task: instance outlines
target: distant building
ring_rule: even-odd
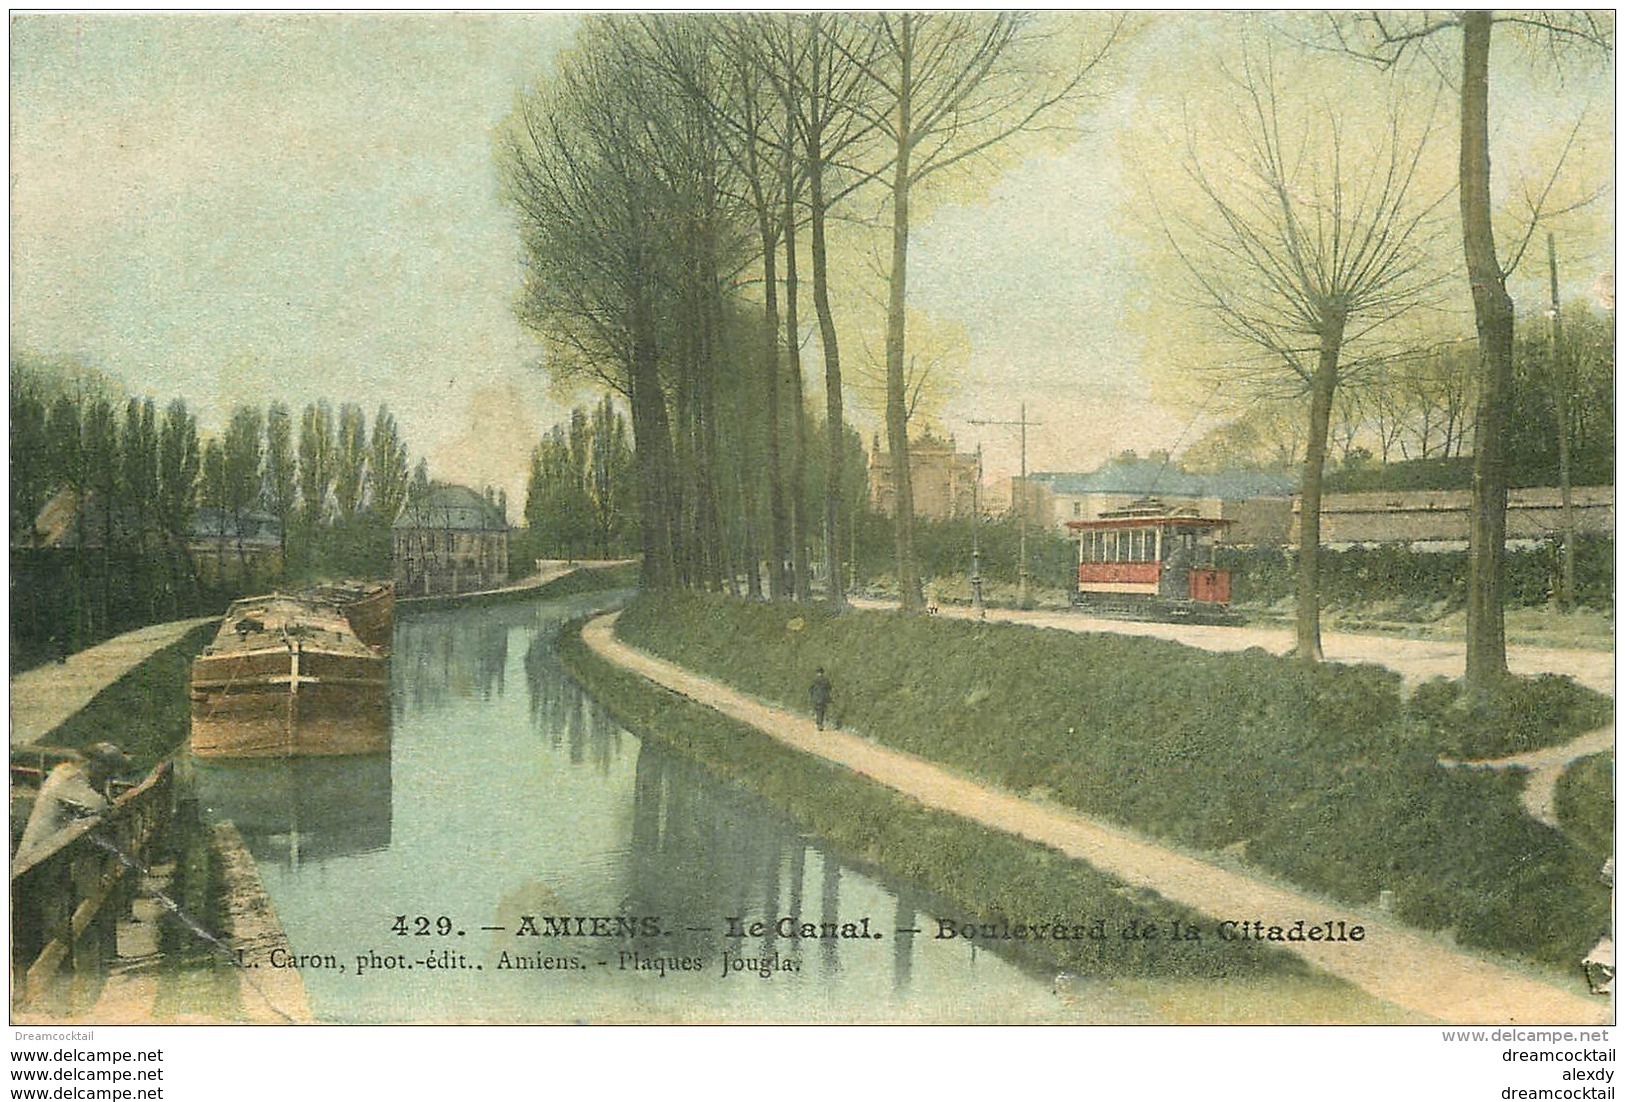
[[[1065,532],[1068,521],[1098,519],[1106,513],[1119,511],[1144,498],[1155,498],[1175,507],[1194,508],[1199,516],[1232,521],[1225,542],[1240,545],[1280,545],[1290,537],[1294,481],[1290,475],[1263,471],[1186,472],[1161,456],[1143,457],[1125,454],[1090,472],[1040,472],[1029,475],[1026,494],[1018,493],[1019,479],[1012,479],[1012,500],[1024,503],[1029,521]]]
[[[87,493],[82,507],[78,495],[71,488],[64,488],[52,496],[40,510],[30,531],[19,535],[13,545],[20,549],[63,551],[80,549],[101,551],[108,543],[106,535],[110,519],[113,537],[112,546],[124,548],[161,546],[161,541],[155,523],[148,523],[146,533],[141,533],[135,513],[126,506],[114,504],[110,517],[95,492]]]
[[[909,443],[909,468],[915,517],[942,520],[973,516],[977,506],[978,458],[975,453],[959,453],[953,436],[944,441],[928,432]],[[881,451],[877,435],[868,461],[870,508],[890,516],[896,512],[896,477],[891,453]]]
[[[194,565],[198,581],[206,586],[227,585],[250,579],[264,579],[280,576],[284,567],[282,527],[277,518],[271,514],[254,511],[243,512],[239,521],[227,511],[210,507],[200,507],[195,511],[187,536],[187,549]]]
[[[1381,491],[1329,494],[1322,497],[1321,544],[1337,550],[1370,545],[1405,545],[1420,550],[1460,550],[1468,547],[1470,490],[1440,491]],[[1561,492],[1556,487],[1510,489],[1505,534],[1510,546],[1525,546],[1548,540],[1562,530]],[[1575,487],[1572,492],[1576,531],[1583,533],[1612,534],[1615,529],[1614,487]],[[1299,501],[1293,500],[1292,543],[1297,543]]]
[[[185,538],[185,548],[195,566],[197,579],[207,587],[252,578],[263,579],[279,575],[283,569],[282,529],[275,516],[254,510],[241,514],[240,522],[224,510],[201,506],[195,512]],[[94,493],[87,494],[83,508],[73,490],[65,489],[53,496],[40,511],[31,532],[16,542],[16,548],[43,552],[102,551],[107,545],[108,516]],[[157,553],[170,543],[154,519],[148,518],[144,531],[134,511],[127,506],[115,506],[111,513],[113,549],[122,552]]]
[[[436,483],[408,503],[392,526],[393,578],[399,596],[420,596],[464,593],[499,587],[508,580],[508,527],[503,506],[467,487]]]

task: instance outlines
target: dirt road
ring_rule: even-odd
[[[1420,1014],[1455,1023],[1602,1023],[1612,1019],[1608,1001],[1586,996],[1578,976],[1566,987],[1514,972],[1372,916],[1176,852],[1108,823],[1030,801],[954,775],[938,765],[836,730],[817,731],[811,719],[763,703],[726,686],[629,647],[613,636],[614,614],[592,620],[582,632],[593,651],[664,686],[756,728],[787,745],[843,765],[924,804],[1057,849],[1133,885],[1144,886],[1219,922],[1291,926],[1301,920],[1308,926],[1340,922],[1363,926],[1363,941],[1311,941],[1283,943],[1312,964],[1354,984],[1378,998]]]
[[[1238,627],[1140,622],[1091,617],[1074,611],[988,609],[986,620],[1084,632],[1103,632],[1169,639],[1209,651],[1224,652],[1259,647],[1275,654],[1287,654],[1296,644],[1291,628],[1247,626]],[[1459,678],[1464,674],[1465,646],[1459,642],[1413,640],[1362,634],[1326,632],[1321,639],[1325,658],[1334,662],[1379,664],[1399,672],[1409,687],[1436,676]],[[1615,658],[1613,651],[1523,646],[1509,646],[1507,659],[1512,673],[1527,676],[1545,672],[1568,674],[1587,687],[1613,695]],[[976,614],[966,606],[951,606],[940,609],[940,615],[971,619]],[[895,603],[854,598],[853,606],[876,609],[895,609]]]

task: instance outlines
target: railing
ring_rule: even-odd
[[[143,781],[116,797],[107,812],[67,827],[52,850],[13,867],[11,874],[11,921],[14,1006],[26,1006],[40,996],[65,964],[73,973],[97,977],[116,954],[116,923],[130,911],[140,874],[170,823],[173,806],[173,770],[166,760]]]

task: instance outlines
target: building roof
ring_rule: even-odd
[[[393,524],[393,529],[423,529],[469,531],[506,531],[508,526],[501,510],[474,490],[458,485],[434,483],[428,491],[409,501]]]
[[[228,511],[208,506],[200,506],[193,515],[188,532],[188,538],[194,540],[222,538],[252,546],[280,546],[282,534],[280,522],[273,514],[257,511],[246,511],[242,514],[240,534],[236,520]]]
[[[29,535],[20,539],[18,545],[36,548],[69,549],[81,546],[87,549],[101,549],[106,541],[105,532],[109,518],[102,507],[100,497],[93,491],[86,494],[82,508],[77,493],[65,487],[52,496],[39,511]],[[134,509],[115,501],[111,517],[114,540],[127,544],[137,542],[156,543],[160,538],[157,523],[149,518],[144,535],[138,536],[140,525]]]
[[[1029,476],[1032,481],[1044,483],[1054,494],[1125,494],[1141,496],[1241,499],[1268,496],[1287,496],[1295,490],[1292,476],[1276,472],[1236,470],[1205,474],[1187,472],[1160,459],[1134,457],[1113,459],[1092,472],[1037,472]]]

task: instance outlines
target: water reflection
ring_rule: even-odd
[[[483,610],[493,615],[460,624],[457,631],[445,631],[448,622],[457,621],[467,613],[443,610],[403,615],[396,623],[393,648],[395,713],[398,719],[406,706],[418,711],[442,709],[453,701],[489,700],[503,692],[511,609],[499,607]]]
[[[922,899],[842,862],[765,802],[681,756],[626,733],[563,672],[552,647],[560,623],[591,608],[594,598],[406,615],[397,626],[394,651],[395,735],[392,756],[381,764],[305,762],[265,786],[243,773],[211,778],[213,807],[238,818],[295,952],[329,954],[347,968],[302,971],[317,1016],[330,1021],[781,1020],[1043,1020],[1069,1017],[1047,982],[990,953],[908,932],[931,929]],[[635,920],[636,937],[543,936],[553,923]],[[401,939],[390,930],[396,915],[448,916],[457,929],[451,936]],[[338,804],[350,818],[325,832],[320,863],[312,861],[311,825]],[[354,974],[357,958],[393,953],[422,966]],[[803,923],[837,930],[845,923],[871,937],[803,937]],[[426,963],[438,952],[467,964],[447,971]]]
[[[391,759],[387,754],[328,758],[194,760],[190,765],[197,801],[207,821],[232,820],[257,862],[295,866],[384,849],[391,841],[392,799]]]

